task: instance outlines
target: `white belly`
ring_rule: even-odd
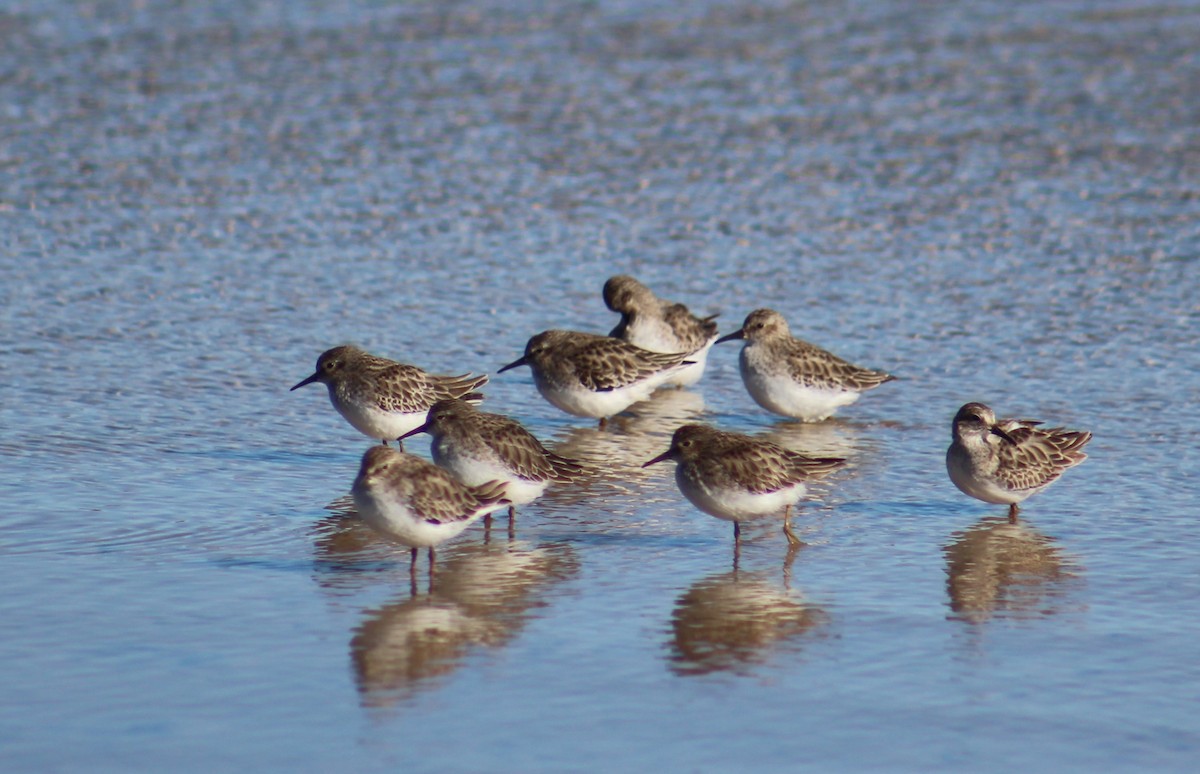
[[[330,398],[333,405],[346,420],[358,431],[375,440],[394,440],[424,423],[427,416],[427,411],[410,413],[386,412],[373,405],[368,405],[340,400],[331,388]]]
[[[663,384],[685,387],[696,383],[701,377],[706,366],[707,356],[716,338],[714,338],[702,348],[691,354],[686,358],[694,363],[675,372]]]
[[[705,513],[724,520],[737,521],[773,514],[781,514],[785,508],[800,499],[806,491],[802,483],[771,493],[755,494],[739,488],[711,488],[687,475],[684,465],[677,465],[676,481],[680,490],[691,503]]]
[[[744,352],[740,360],[740,371],[747,390],[756,403],[774,413],[806,421],[818,421],[826,419],[840,407],[854,403],[860,396],[860,392],[833,388],[815,388],[803,386],[784,374],[769,374],[748,365]]]
[[[420,518],[401,501],[376,497],[372,492],[357,489],[352,493],[360,517],[367,525],[386,536],[410,547],[423,547],[434,546],[460,534],[473,522],[475,518],[439,524],[433,524]]]
[[[514,505],[529,503],[542,495],[550,482],[535,482],[520,478],[496,458],[488,459],[468,454],[449,443],[435,441],[431,448],[433,458],[436,463],[450,472],[458,481],[468,486],[478,486],[493,481],[502,481],[506,483],[505,497]]]
[[[580,385],[576,386],[562,387],[552,384],[543,379],[535,372],[534,377],[538,391],[547,401],[564,412],[575,416],[597,418],[610,417],[620,413],[634,403],[647,399],[655,389],[671,375],[665,372],[624,387],[600,392],[589,390]]]
[[[626,335],[628,342],[648,351],[663,353],[675,353],[685,351],[665,324],[657,325],[632,326]],[[686,357],[695,364],[677,370],[661,384],[665,386],[689,386],[697,382],[702,376],[709,351],[718,337],[713,336],[703,347]]]

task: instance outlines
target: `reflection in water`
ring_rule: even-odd
[[[783,447],[811,457],[837,457],[851,461],[863,451],[863,446],[860,440],[861,432],[859,427],[846,420],[835,418],[818,423],[785,420],[777,422],[759,436]]]
[[[770,653],[796,641],[802,635],[820,630],[829,620],[823,609],[801,602],[799,595],[769,581],[766,574],[735,571],[705,577],[692,585],[677,601],[672,617],[673,638],[671,643],[670,668],[678,675],[700,675],[723,671],[745,674],[754,666],[765,662]]]
[[[570,505],[595,497],[598,489],[626,493],[636,493],[637,483],[655,475],[656,471],[643,469],[641,465],[667,448],[672,434],[677,427],[695,419],[705,410],[703,396],[685,389],[661,389],[645,401],[635,404],[624,413],[611,419],[606,431],[590,427],[575,427],[552,446],[555,453],[579,460],[587,466],[588,473],[570,484],[551,487],[542,499],[548,502]]]
[[[486,544],[455,545],[439,563],[428,594],[417,594],[415,587],[392,603],[369,612],[350,641],[350,654],[363,706],[384,708],[436,686],[438,679],[456,670],[475,647],[498,647],[511,640],[531,617],[550,585],[574,576],[579,565],[569,545],[526,546],[518,542],[497,541]]]
[[[364,578],[383,575],[391,582],[408,582],[408,550],[382,537],[359,519],[353,510],[345,511],[334,507],[336,502],[328,508],[339,512],[321,519],[309,530],[313,541],[313,577],[320,588],[333,594],[355,593],[362,588]]]
[[[1011,522],[1007,516],[987,517],[963,532],[955,534],[954,538],[945,548],[948,575],[947,588],[954,617],[974,623],[982,623],[993,617],[1030,617],[1055,613],[1077,575],[1052,539],[1038,532],[1024,521]]]

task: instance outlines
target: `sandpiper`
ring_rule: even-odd
[[[678,372],[666,381],[664,385],[688,386],[699,380],[703,372],[709,350],[717,339],[716,315],[700,318],[692,314],[685,305],[660,299],[648,288],[633,277],[626,275],[616,275],[607,280],[603,289],[603,297],[608,309],[621,314],[621,320],[609,335],[623,340],[648,351],[665,353],[686,352],[688,357],[694,364]]]
[[[740,543],[740,521],[784,510],[784,533],[790,545],[795,546],[801,542],[790,529],[791,506],[805,494],[807,480],[828,474],[845,463],[840,458],[810,458],[767,441],[738,433],[722,431],[700,424],[688,424],[675,429],[669,450],[645,463],[644,467],[669,459],[677,461],[676,482],[680,490],[691,503],[705,513],[734,523],[735,546]]]
[[[819,421],[828,418],[840,407],[854,403],[863,392],[896,378],[887,373],[856,366],[812,344],[792,337],[785,317],[771,309],[759,309],[749,314],[740,330],[718,339],[717,343],[739,339],[746,341],[739,358],[740,370],[745,386],[756,403],[772,412],[805,421]]]
[[[447,399],[433,404],[428,413],[427,421],[404,436],[427,432],[434,438],[431,447],[433,460],[466,486],[479,486],[491,481],[502,481],[505,486],[505,499],[509,500],[510,532],[514,521],[516,506],[531,502],[541,496],[551,483],[567,483],[585,471],[578,462],[558,455],[548,450],[516,420],[499,414],[484,412],[463,400]]]
[[[1091,432],[1068,430],[1061,427],[1042,429],[1040,421],[1007,419],[998,420],[992,410],[982,403],[972,402],[962,406],[955,415],[952,426],[952,442],[947,450],[946,463],[950,479],[965,494],[988,503],[1009,505],[1009,520],[1016,520],[1019,503],[1049,486],[1067,469],[1080,463],[1088,457],[1082,450],[1092,437]]]
[[[548,402],[567,413],[577,416],[598,418],[603,429],[607,418],[646,398],[675,374],[693,363],[685,353],[655,353],[640,348],[619,339],[575,331],[549,330],[529,338],[523,357],[499,369],[498,374],[519,366],[530,365],[537,389]]]
[[[383,442],[399,438],[424,422],[429,408],[437,399],[460,398],[476,402],[482,399],[482,394],[472,392],[488,382],[487,375],[442,376],[430,374],[417,367],[375,356],[353,346],[343,345],[326,351],[318,359],[315,372],[291,388],[295,390],[315,381],[327,385],[332,404],[351,425],[365,435]]]
[[[359,471],[352,487],[352,495],[361,520],[377,531],[411,548],[411,571],[415,572],[418,549],[427,546],[431,570],[435,557],[435,546],[462,533],[475,520],[508,504],[504,496],[505,482],[491,481],[477,487],[466,487],[443,469],[419,457],[382,445],[370,447],[363,455]]]

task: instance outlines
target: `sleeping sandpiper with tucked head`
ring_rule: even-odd
[[[680,490],[691,503],[705,513],[734,523],[735,546],[740,542],[740,521],[783,511],[784,523],[783,530],[790,546],[801,544],[790,528],[790,512],[793,504],[805,494],[807,481],[825,475],[842,466],[845,460],[837,458],[811,458],[764,440],[733,432],[721,431],[705,425],[689,424],[680,427],[673,433],[670,449],[645,463],[644,467],[669,459],[677,461],[676,482]]]
[[[366,450],[352,488],[352,495],[360,518],[379,533],[411,548],[411,571],[415,572],[418,548],[427,546],[431,570],[435,557],[435,546],[460,534],[477,519],[508,504],[504,496],[505,483],[494,480],[478,487],[466,487],[443,469],[421,458],[384,446],[378,445]]]
[[[295,390],[315,381],[327,385],[332,404],[349,423],[366,436],[384,442],[399,438],[424,422],[430,406],[439,399],[461,398],[478,402],[483,396],[472,392],[488,382],[487,375],[438,376],[430,374],[416,367],[372,355],[354,346],[344,345],[326,351],[318,359],[315,372],[291,388]]]
[[[854,403],[863,392],[896,378],[887,373],[856,366],[812,344],[792,337],[787,323],[782,315],[770,309],[759,309],[749,314],[740,330],[718,339],[717,343],[739,339],[746,341],[739,358],[740,371],[746,388],[757,404],[771,412],[805,421],[819,421],[828,418],[840,407]]]
[[[530,365],[538,392],[554,406],[574,416],[599,418],[601,429],[606,425],[606,419],[649,397],[651,393],[679,371],[693,364],[685,353],[654,353],[615,338],[574,331],[549,330],[529,338],[523,357],[499,369],[498,374],[519,366]]]
[[[1039,421],[1006,419],[998,420],[991,408],[981,403],[967,403],[959,409],[952,423],[952,442],[947,451],[946,463],[949,476],[958,489],[970,496],[988,503],[1009,505],[1009,519],[1016,520],[1019,503],[1044,489],[1060,477],[1065,470],[1082,462],[1088,456],[1081,450],[1092,438],[1091,432],[1067,430],[1061,427],[1042,429]]]
[[[504,482],[504,497],[510,501],[509,512],[511,532],[517,505],[528,503],[541,496],[551,483],[567,483],[585,472],[579,463],[549,451],[517,421],[506,416],[481,411],[465,401],[452,399],[438,401],[429,409],[427,421],[406,435],[428,432],[433,438],[431,448],[434,461],[466,486],[479,486],[491,481]]]
[[[609,335],[623,340],[648,351],[665,353],[686,352],[693,365],[683,369],[666,381],[665,385],[687,386],[695,383],[702,375],[709,350],[717,339],[717,326],[714,321],[715,315],[701,319],[692,314],[685,305],[660,299],[647,287],[629,275],[616,275],[607,280],[603,289],[603,298],[608,308],[621,314],[621,320]]]

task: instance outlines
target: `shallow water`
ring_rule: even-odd
[[[1,491],[0,763],[6,770],[99,769],[479,770],[650,769],[1193,770],[1200,759],[1198,448],[1200,383],[1200,3],[582,3],[47,3],[22,0],[0,11],[0,361]],[[544,404],[525,370],[498,375],[487,388],[489,408],[514,415],[561,452],[600,464],[601,472],[522,508],[513,542],[503,528],[474,530],[441,551],[439,575],[410,584],[406,557],[345,515],[345,496],[367,442],[337,417],[318,386],[288,394],[326,346],[345,341],[441,372],[494,372],[545,327],[607,331],[615,322],[599,298],[604,278],[621,271],[733,328],[755,306],[780,309],[800,336],[900,377],[816,427],[777,421],[751,403],[736,372],[737,345],[716,347],[704,379],[691,390],[661,393],[601,432]],[[675,490],[668,465],[641,469],[679,423],[695,418],[851,460],[794,519],[806,546],[789,559],[776,524],[752,525],[735,573],[729,525],[695,512]],[[953,411],[966,401],[1095,432],[1087,462],[1027,504],[1020,525],[952,488],[942,465]]]

